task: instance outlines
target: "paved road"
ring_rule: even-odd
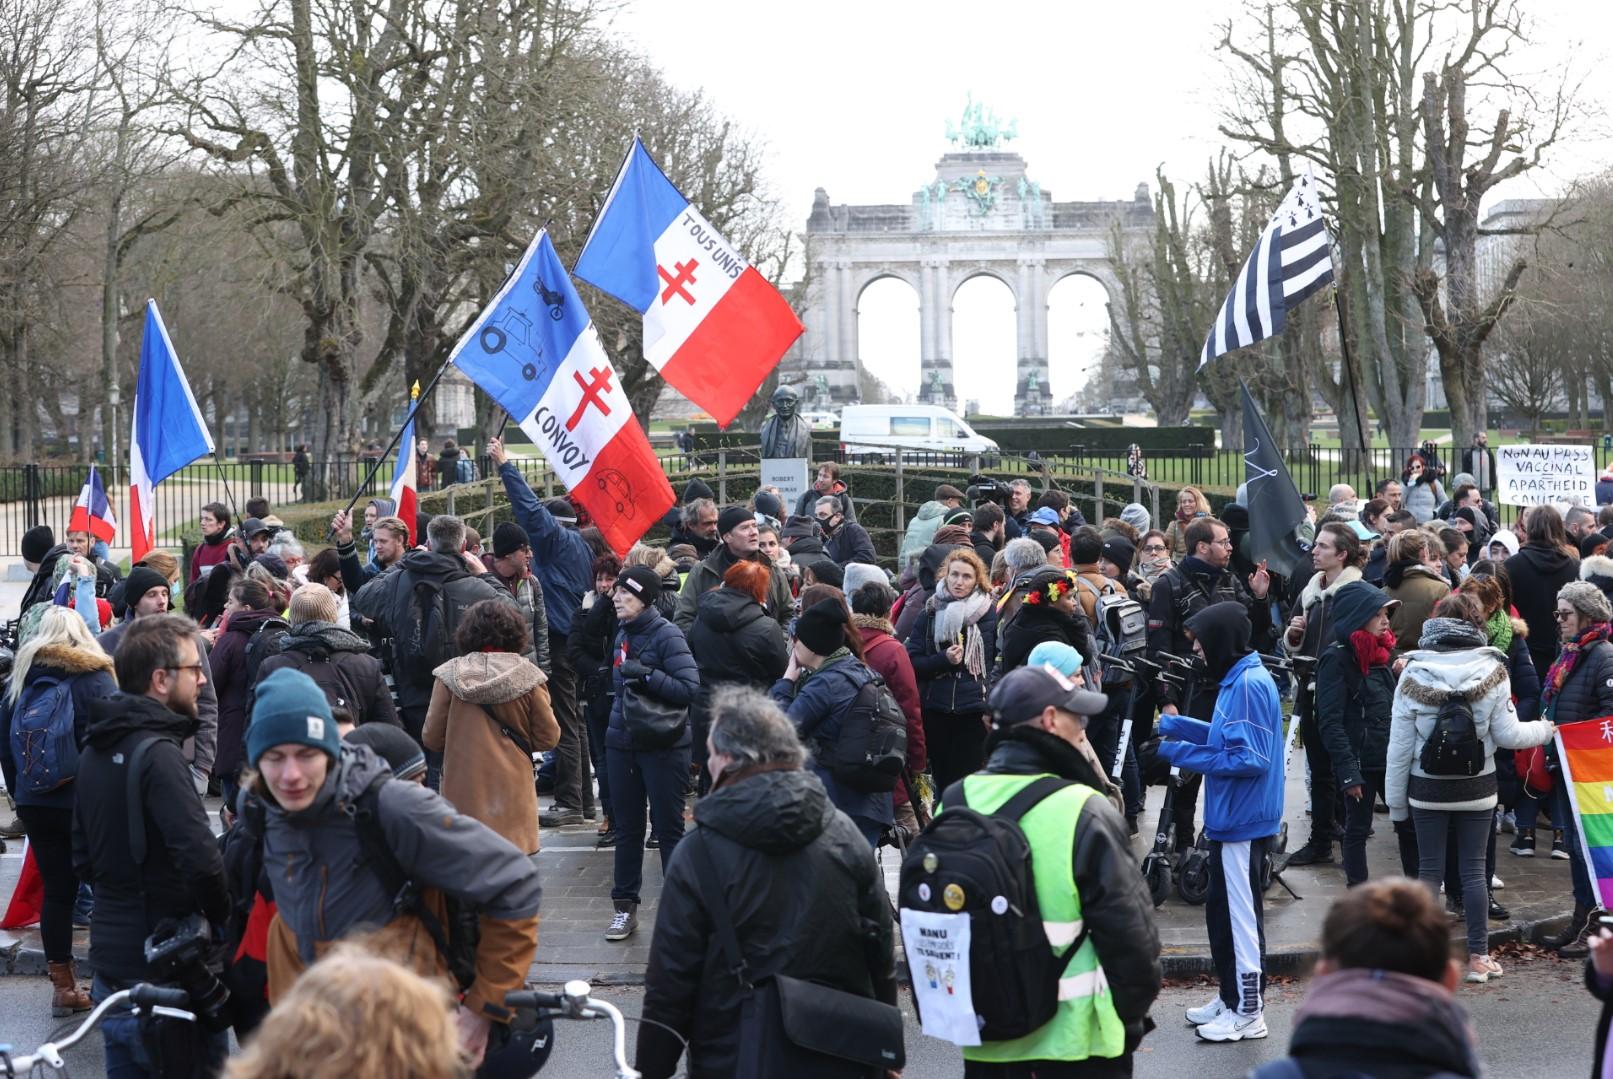
[[[1577,965],[1553,959],[1509,960],[1505,979],[1482,987],[1464,987],[1458,996],[1473,1014],[1488,1075],[1504,1077],[1543,1074],[1570,1076],[1587,1074],[1598,1007],[1580,985]],[[1272,1036],[1264,1041],[1215,1046],[1197,1041],[1179,1017],[1186,1007],[1203,1003],[1211,989],[1199,984],[1168,986],[1153,1012],[1161,1028],[1148,1038],[1135,1063],[1138,1079],[1175,1079],[1187,1075],[1214,1077],[1242,1075],[1250,1067],[1283,1054],[1291,1031],[1293,1014],[1303,996],[1303,984],[1294,982],[1272,987],[1267,1014]],[[44,1016],[47,990],[42,978],[0,977],[0,1039],[31,1048],[49,1035],[53,1022]],[[577,1079],[612,1076],[608,1023],[563,1023],[546,1074]],[[916,1079],[957,1079],[963,1072],[953,1047],[920,1034],[906,1005],[909,1062],[905,1074]],[[65,1055],[73,1076],[104,1076],[98,1040],[92,1037],[84,1046]],[[631,1017],[641,1012],[642,988],[599,989]],[[637,1031],[629,1029],[630,1046]]]

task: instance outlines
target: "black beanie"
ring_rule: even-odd
[[[125,579],[124,593],[127,606],[132,609],[146,593],[155,588],[169,589],[169,583],[166,577],[156,571],[145,566],[135,566]]]
[[[661,578],[648,566],[631,566],[622,571],[617,580],[617,585],[626,589],[628,593],[639,599],[647,606],[653,606],[662,593]]]
[[[512,522],[503,522],[496,526],[492,539],[492,549],[495,557],[505,558],[524,547],[530,546],[530,535],[519,525]]]
[[[1103,557],[1115,565],[1123,574],[1129,571],[1135,556],[1135,546],[1126,537],[1117,535],[1111,537],[1104,542],[1102,547]]]
[[[20,551],[22,558],[27,562],[35,564],[42,563],[48,553],[55,544],[54,534],[51,528],[45,525],[39,525],[27,530],[21,538]]]
[[[801,614],[796,622],[796,639],[816,655],[827,657],[845,644],[845,627],[847,620],[844,602],[833,599],[824,599]]]
[[[718,520],[718,536],[724,536],[737,527],[747,521],[754,521],[754,513],[743,506],[732,505],[721,509]]]

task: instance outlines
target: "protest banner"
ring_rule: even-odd
[[[1555,734],[1562,771],[1561,781],[1566,784],[1588,873],[1600,908],[1613,910],[1613,716],[1558,726]]]
[[[1595,486],[1597,469],[1593,450],[1590,446],[1521,444],[1495,447],[1497,482],[1497,503],[1518,506],[1530,506],[1546,504],[1568,504],[1595,505]]]

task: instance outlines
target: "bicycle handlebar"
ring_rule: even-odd
[[[534,1011],[539,1018],[558,1018],[574,1020],[609,1019],[613,1028],[613,1053],[618,1079],[640,1079],[640,1073],[628,1065],[626,1053],[626,1021],[620,1010],[609,1002],[592,997],[590,984],[582,979],[566,982],[560,994],[536,990],[520,990],[506,993],[504,1005],[513,1010]]]
[[[34,1054],[13,1056],[8,1045],[0,1045],[0,1068],[7,1074],[27,1074],[42,1066],[65,1075],[67,1069],[60,1052],[77,1044],[111,1012],[128,1003],[137,1014],[144,1008],[159,1016],[189,1022],[195,1022],[195,1014],[181,1009],[189,1000],[188,994],[180,989],[140,983],[133,987],[113,993],[98,1005],[71,1034],[57,1041],[44,1043]]]

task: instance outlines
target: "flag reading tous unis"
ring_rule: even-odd
[[[645,356],[669,385],[726,427],[747,403],[804,328],[787,301],[675,188],[636,137],[574,267],[575,274],[644,315],[643,344]]]
[[[1562,769],[1561,782],[1566,782],[1587,870],[1600,907],[1604,910],[1613,909],[1613,716],[1557,726],[1555,735]]]
[[[1266,227],[1238,275],[1205,341],[1199,367],[1231,351],[1283,333],[1288,309],[1333,281],[1329,238],[1325,228],[1313,176],[1308,171],[1297,178],[1294,185]]]
[[[213,440],[186,378],[154,300],[148,300],[133,412],[133,431],[130,444],[131,481],[130,514],[132,562],[140,562],[155,544],[155,486],[215,448]]]
[[[636,419],[588,315],[545,231],[539,234],[493,300],[456,344],[449,359],[503,407],[540,449],[576,502],[587,510],[613,549],[622,555],[674,504],[675,497],[657,458]]]

